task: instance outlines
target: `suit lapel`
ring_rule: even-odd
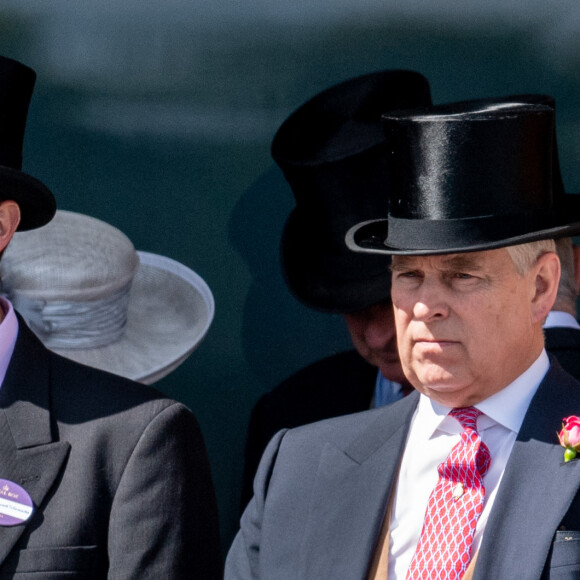
[[[556,433],[560,428],[563,417],[580,412],[577,406],[580,385],[562,370],[553,359],[551,367],[531,403],[510,456],[484,535],[473,580],[482,580],[486,578],[517,578],[521,580],[535,580],[540,579],[555,532],[566,513],[580,486],[580,461],[563,463],[563,449],[559,444]]]
[[[35,511],[39,511],[40,506],[58,476],[70,449],[70,444],[63,442],[54,442],[51,431],[49,404],[49,367],[48,352],[31,333],[23,321],[19,318],[19,334],[14,353],[0,392],[0,478],[15,482],[29,493],[33,501]],[[40,515],[34,513],[26,523],[12,527],[0,526],[0,564],[3,562],[20,536]]]
[[[373,420],[363,434],[342,450],[328,443],[323,451],[314,487],[310,512],[302,547],[298,578],[365,578],[397,474],[399,461],[405,444],[409,424],[418,400],[418,394],[413,394],[397,404],[372,412],[367,416]],[[320,550],[324,550],[325,558],[320,558]]]

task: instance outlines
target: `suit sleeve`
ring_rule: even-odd
[[[125,468],[112,505],[108,542],[109,564],[109,579],[129,578],[174,580],[221,579],[221,561],[216,500],[206,450],[199,426],[193,414],[183,405],[175,403],[161,411],[145,428]]]
[[[225,580],[247,580],[260,578],[259,571],[260,549],[262,529],[262,524],[269,483],[279,450],[281,442],[287,430],[282,430],[274,436],[265,450],[254,480],[254,496],[243,513],[240,523],[240,529],[233,542],[226,559]]]
[[[264,419],[264,415],[266,403],[266,399],[263,395],[258,401],[252,410],[250,417],[244,455],[244,461],[241,498],[241,512],[242,514],[253,495],[253,482],[260,460],[272,434],[265,436]]]

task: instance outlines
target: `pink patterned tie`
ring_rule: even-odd
[[[471,556],[471,548],[478,519],[482,511],[485,493],[483,478],[488,469],[491,459],[488,447],[482,441],[476,429],[477,417],[483,413],[474,407],[453,409],[449,414],[461,423],[464,430],[461,435],[461,440],[454,446],[446,460],[438,466],[439,480],[429,499],[421,536],[407,574],[407,580],[460,580],[468,567]]]

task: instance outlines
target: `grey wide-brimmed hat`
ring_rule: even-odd
[[[46,346],[57,353],[81,363],[149,384],[157,381],[171,372],[191,354],[206,334],[213,320],[214,300],[210,289],[201,277],[183,264],[164,256],[136,251],[130,240],[118,229],[98,219],[77,213],[60,210],[47,226],[28,232],[16,233],[0,263],[2,291]]]

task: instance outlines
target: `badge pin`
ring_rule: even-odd
[[[453,500],[456,501],[464,494],[464,487],[462,483],[458,483],[453,489],[452,494]]]
[[[13,526],[21,524],[27,521],[31,516],[33,512],[33,503],[29,494],[20,485],[8,480],[0,479],[0,526]]]

